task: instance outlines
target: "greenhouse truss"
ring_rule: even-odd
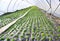
[[[60,0],[0,0],[0,41],[60,41]]]

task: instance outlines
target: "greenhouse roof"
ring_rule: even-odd
[[[50,3],[50,0],[0,0],[0,15],[1,15],[7,12],[12,12],[17,10],[20,10],[20,9],[27,8],[27,7],[34,5],[50,13],[52,13],[54,15],[58,17],[60,17],[60,6],[59,5],[60,4],[59,0],[51,0],[51,3]],[[51,9],[49,9],[50,7],[49,5],[51,4]],[[48,9],[49,9],[49,10]]]

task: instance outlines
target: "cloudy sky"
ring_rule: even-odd
[[[25,0],[0,0],[0,15],[4,13],[2,12],[6,13],[4,12],[11,12],[25,8],[30,6],[35,5],[42,9],[46,10],[46,12],[49,8],[49,4],[45,1],[47,0],[27,0],[29,1]],[[59,0],[51,0],[52,12],[53,14],[54,12],[54,11],[59,4],[60,3]],[[60,16],[60,6],[56,11],[56,15],[59,16]],[[50,0],[47,1],[50,3]]]

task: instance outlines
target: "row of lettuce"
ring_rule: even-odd
[[[40,8],[34,7],[33,8],[25,17],[24,17],[20,19],[13,25],[3,33],[0,35],[0,40],[3,41],[35,41],[33,40],[38,41],[54,41],[59,40],[60,36],[60,28],[59,30],[60,26],[59,29],[58,27],[56,31],[54,28],[55,28],[53,24],[53,23],[50,22],[47,18],[44,13],[40,12],[42,11],[38,9]],[[16,18],[13,16],[18,13],[20,13],[22,12],[18,12],[14,14],[12,14],[12,17]],[[16,15],[17,18],[20,14],[17,14],[19,15]],[[9,17],[7,14],[7,19]],[[26,8],[24,11],[25,13]]]

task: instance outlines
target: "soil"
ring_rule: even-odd
[[[60,18],[55,16],[50,13],[48,13],[44,10],[41,9],[42,12],[46,14],[47,18],[52,22],[53,22],[53,23],[55,26],[56,27],[60,26]]]
[[[50,20],[50,16],[56,26],[60,26],[60,18],[50,14],[47,14],[47,16]]]

